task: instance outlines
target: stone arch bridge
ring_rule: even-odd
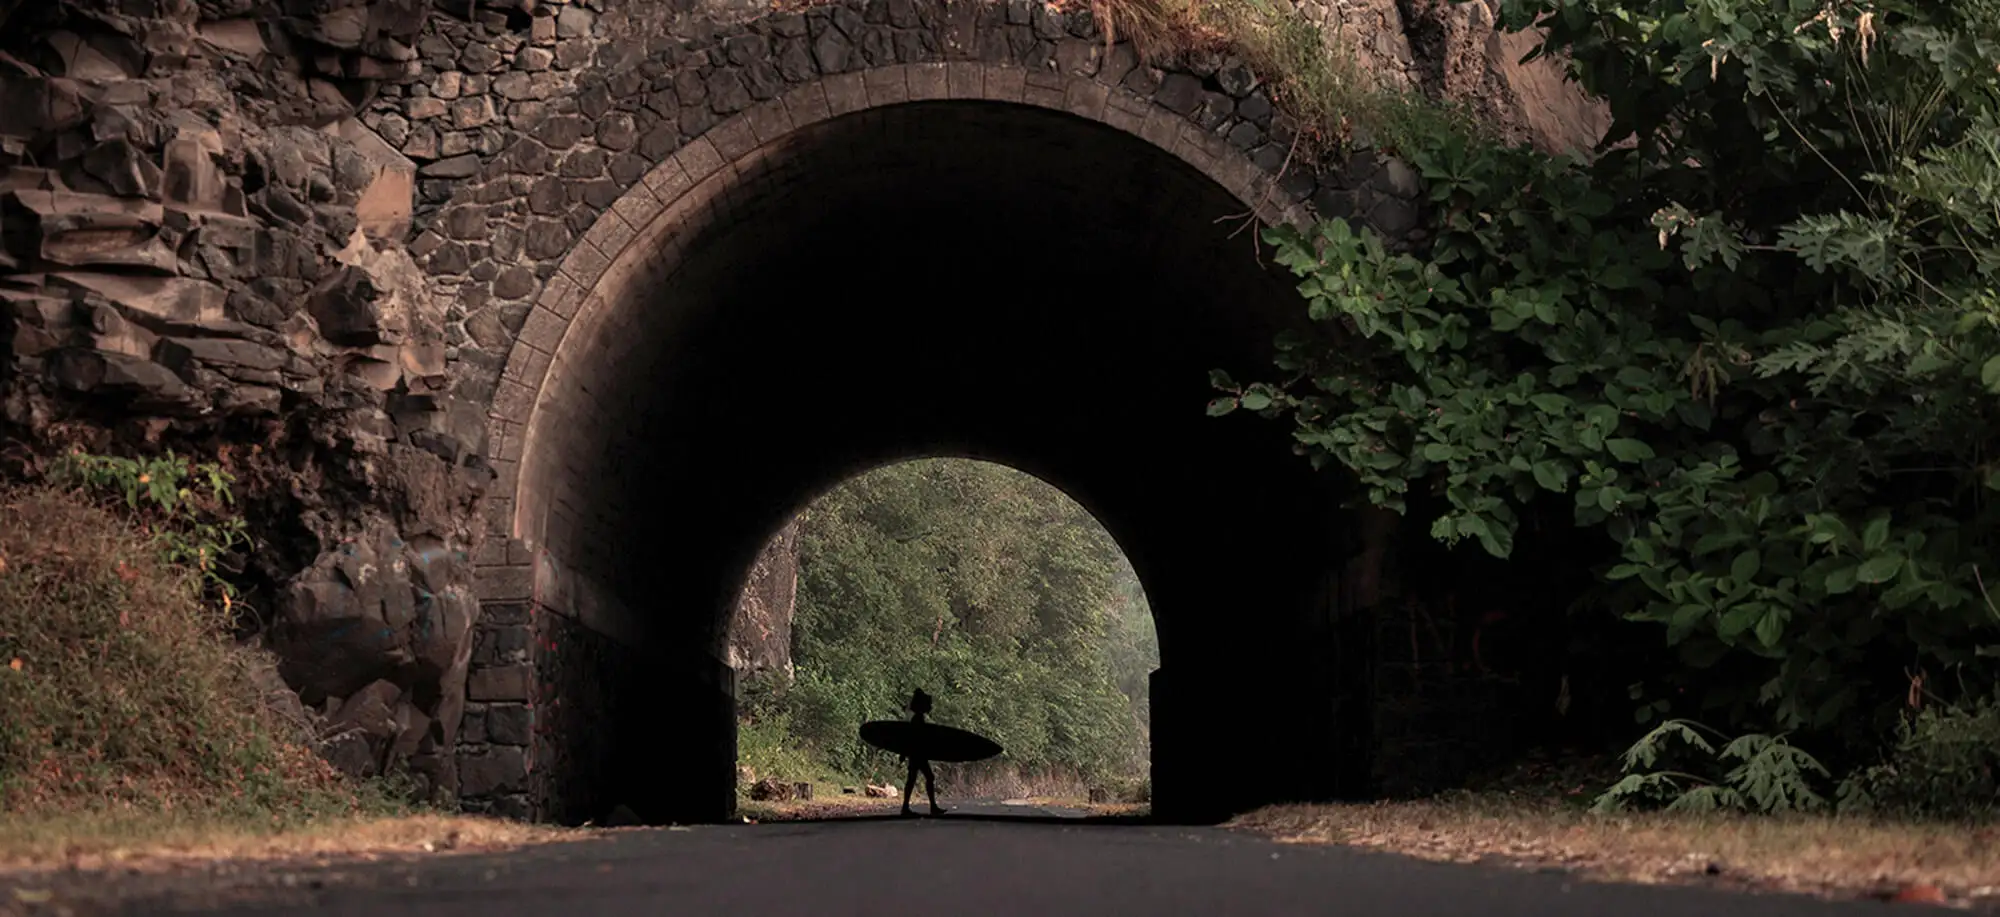
[[[0,303],[6,306],[6,421],[32,443],[205,450],[238,469],[267,548],[249,561],[285,701],[302,706],[332,760],[360,774],[403,765],[476,809],[563,820],[594,818],[620,802],[657,821],[725,818],[734,800],[733,683],[722,657],[728,608],[762,542],[813,495],[870,465],[920,455],[963,455],[1010,463],[1061,486],[1096,513],[1126,550],[1154,602],[1164,661],[1153,682],[1154,796],[1163,815],[1205,819],[1266,802],[1366,793],[1371,743],[1362,665],[1338,620],[1371,596],[1380,547],[1341,506],[1340,480],[1306,471],[1276,426],[1203,416],[1208,370],[1261,371],[1273,336],[1300,313],[1289,279],[1257,259],[1254,225],[1341,214],[1405,242],[1421,238],[1420,188],[1405,164],[1363,153],[1330,164],[1295,161],[1293,135],[1257,73],[1223,51],[1147,61],[1090,16],[1025,0],[836,0],[791,11],[673,2],[489,0],[68,0],[13,9],[0,64]]]

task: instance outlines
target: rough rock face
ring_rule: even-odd
[[[789,684],[794,672],[790,646],[798,570],[798,522],[795,518],[773,537],[753,565],[734,611],[730,629],[727,663],[745,678],[760,674],[777,675]]]
[[[252,613],[269,623],[261,637],[280,654],[282,679],[314,714],[327,757],[356,774],[406,764],[446,789],[476,606],[470,580],[477,498],[489,480],[477,416],[446,392],[442,312],[402,243],[408,231],[415,166],[352,116],[383,84],[413,75],[414,41],[429,15],[429,0],[43,1],[14,7],[0,40],[0,339],[11,346],[0,375],[8,433],[36,444],[78,441],[99,449],[172,447],[221,460],[233,469],[264,548],[248,559]]]
[[[1535,39],[1529,35],[1497,31],[1494,7],[1486,0],[1398,0],[1406,38],[1413,52],[1412,73],[1418,85],[1432,95],[1466,102],[1509,141],[1533,145],[1546,152],[1588,151],[1611,125],[1608,108],[1586,96],[1578,86],[1567,81],[1558,61],[1544,58],[1524,65],[1518,62],[1535,47]]]

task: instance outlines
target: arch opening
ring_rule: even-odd
[[[739,801],[786,800],[801,782],[820,798],[903,786],[904,762],[859,741],[855,729],[865,719],[905,719],[910,692],[921,687],[936,698],[932,719],[994,738],[1006,751],[998,759],[935,767],[938,791],[948,799],[1057,799],[1073,803],[1146,801],[1148,682],[1159,661],[1156,631],[1139,577],[1110,533],[1083,507],[1052,484],[995,463],[932,457],[879,465],[815,497],[766,542],[742,587],[732,616],[727,659],[737,677]]]
[[[1073,494],[1112,533],[1148,587],[1166,666],[1152,680],[1155,811],[1172,817],[1217,818],[1262,802],[1335,796],[1367,767],[1358,729],[1337,729],[1339,641],[1331,639],[1339,567],[1357,547],[1335,476],[1316,474],[1290,452],[1284,429],[1252,419],[1206,417],[1211,369],[1247,374],[1268,365],[1272,338],[1301,312],[1290,278],[1256,258],[1245,203],[1186,162],[1129,133],[1059,111],[989,101],[926,101],[887,105],[817,122],[749,150],[645,227],[589,295],[562,339],[527,426],[513,527],[603,620],[621,620],[624,644],[654,662],[630,667],[639,683],[597,692],[623,699],[592,748],[554,757],[611,763],[554,766],[547,793],[595,801],[554,807],[582,811],[622,800],[652,819],[721,817],[734,802],[733,686],[722,662],[736,592],[767,536],[812,495],[867,468],[915,456],[950,455],[1005,463]],[[1232,779],[1252,765],[1258,780]]]

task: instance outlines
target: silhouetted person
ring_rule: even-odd
[[[935,790],[935,778],[928,759],[913,756],[908,758],[909,767],[901,813],[906,816],[914,814],[910,807],[910,800],[919,774],[923,775],[932,815],[942,814],[947,810],[938,805]],[[915,691],[909,705],[912,714],[910,722],[923,724],[932,707],[932,698],[920,688]]]

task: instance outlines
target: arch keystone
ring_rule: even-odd
[[[984,69],[981,96],[987,100],[1020,103],[1026,88],[1026,71],[1018,68],[992,64],[987,64]]]
[[[909,99],[913,101],[950,98],[947,65],[941,61],[910,64],[907,77]]]

